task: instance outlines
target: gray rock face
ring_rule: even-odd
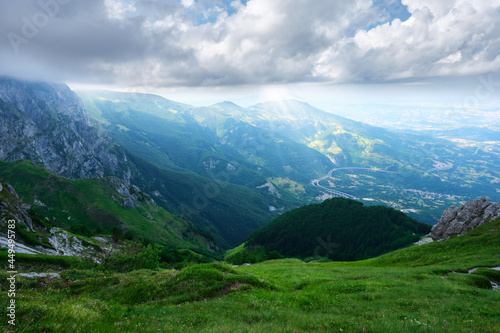
[[[488,197],[483,197],[480,199],[472,200],[467,202],[459,207],[453,206],[445,210],[439,222],[433,227],[431,232],[433,240],[438,241],[447,239],[454,235],[463,235],[469,231],[481,225],[500,218],[500,203],[492,203]]]
[[[81,101],[76,94],[65,85],[36,82],[26,82],[8,78],[0,77],[0,149],[0,159],[11,161],[26,159],[46,167],[57,174],[70,178],[90,178],[101,177],[112,174],[128,182],[130,177],[130,171],[125,163],[126,158],[123,152],[99,127],[89,116],[85,110]]]
[[[147,194],[141,191],[139,187],[127,183],[115,177],[109,177],[102,180],[110,185],[120,196],[119,197],[112,195],[113,200],[119,204],[124,207],[131,208],[136,208],[135,203],[140,202],[145,202],[151,207],[156,204],[152,198]]]

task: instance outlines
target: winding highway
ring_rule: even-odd
[[[331,189],[321,185],[319,183],[324,180],[331,177],[334,171],[343,170],[361,170],[379,172],[394,173],[398,173],[396,172],[369,168],[355,167],[345,167],[341,168],[335,168],[331,170],[324,176],[320,178],[312,180],[311,182],[313,186],[320,188],[324,191],[330,194],[334,197],[341,197],[350,199],[359,200],[359,198],[353,195],[343,192]]]

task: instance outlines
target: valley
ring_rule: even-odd
[[[293,191],[275,182],[274,201],[268,205],[280,211],[333,196],[373,199],[376,203],[408,211],[413,217],[433,225],[443,209],[452,204],[458,204],[486,193],[495,201],[500,195],[494,182],[500,178],[500,156],[493,151],[460,145],[445,139],[390,131],[356,122],[318,109],[306,103],[291,100],[264,103],[244,108],[230,102],[225,102],[206,107],[194,107],[155,96],[100,91],[102,92],[79,92],[88,110],[109,132],[112,137],[125,147],[161,167],[188,170],[201,176],[218,179],[260,190],[273,179],[289,179],[305,190]],[[230,176],[227,168],[238,166],[238,177]],[[334,169],[338,170],[330,183],[324,176]],[[181,156],[173,147],[186,146]],[[375,176],[371,170],[377,170],[380,174]],[[354,168],[350,174],[346,168]],[[136,124],[144,124],[139,129]]]
[[[360,170],[372,172],[377,172],[396,173],[394,172],[367,168],[351,167],[346,167],[342,168],[335,168],[329,171],[328,174],[320,178],[311,181],[312,185],[320,188],[330,194],[334,197],[341,197],[355,199],[359,199],[352,195],[331,189],[336,186],[329,181],[330,187],[326,187],[319,184],[321,181],[326,180],[332,178],[332,173],[338,170]],[[356,174],[352,176],[357,178]],[[374,199],[369,198],[368,202],[369,201]],[[339,180],[336,177],[335,180]]]
[[[401,176],[396,172],[368,168],[350,167],[331,169],[328,174],[322,177],[311,181],[312,185],[321,189],[326,193],[319,197],[324,200],[325,198],[340,197],[358,200],[368,205],[384,205],[395,208],[404,212],[411,216],[431,224],[439,219],[442,208],[466,201],[468,197],[449,194],[439,193],[414,189],[410,189],[395,185],[394,180]]]

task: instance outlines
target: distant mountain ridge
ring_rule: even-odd
[[[98,91],[94,92],[78,92],[93,117],[100,120],[113,138],[135,154],[161,167],[186,170],[211,178],[215,175],[227,175],[227,167],[238,165],[240,173],[237,177],[224,177],[230,182],[255,189],[271,182],[283,199],[287,199],[290,203],[269,203],[274,207],[287,209],[331,197],[326,187],[360,198],[367,204],[382,204],[407,211],[414,217],[431,224],[435,223],[445,208],[485,194],[496,199],[495,179],[500,178],[500,156],[488,148],[482,149],[437,138],[391,131],[357,122],[316,108],[307,103],[294,100],[265,102],[244,108],[227,101],[204,107],[175,106],[175,102],[150,95]],[[331,177],[323,178],[321,187],[311,185],[315,180],[325,176],[332,170]],[[435,166],[448,165],[446,169]]]
[[[79,92],[87,108],[95,118],[101,122],[115,140],[141,158],[146,158],[159,166],[189,170],[205,177],[224,171],[228,163],[238,164],[241,173],[240,177],[233,177],[229,181],[237,184],[255,187],[264,184],[267,178],[282,175],[287,171],[290,177],[296,177],[308,182],[311,177],[317,177],[329,171],[334,165],[324,155],[304,145],[272,132],[265,128],[252,124],[248,111],[231,102],[223,102],[207,107],[187,107],[157,96],[112,92],[97,91],[95,92]]]

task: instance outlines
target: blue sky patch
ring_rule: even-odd
[[[374,6],[387,15],[387,20],[371,24],[364,29],[369,30],[375,27],[392,21],[397,18],[403,22],[407,20],[412,15],[408,11],[406,6],[401,3],[401,0],[373,0]]]

